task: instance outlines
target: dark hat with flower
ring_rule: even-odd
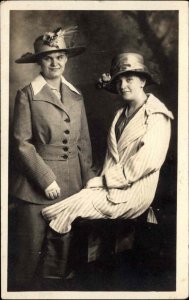
[[[117,93],[116,85],[116,81],[117,77],[123,74],[134,74],[140,77],[144,77],[146,80],[146,85],[157,83],[157,80],[154,79],[153,72],[149,70],[149,69],[144,63],[144,59],[142,55],[138,53],[134,53],[128,52],[126,53],[122,53],[114,57],[112,61],[111,66],[110,73],[104,73],[99,79],[99,81],[97,85],[99,88],[104,88],[111,92],[116,93]]]
[[[17,63],[34,63],[41,57],[48,53],[63,51],[69,56],[67,57],[72,57],[80,54],[85,51],[86,47],[84,46],[79,46],[73,45],[73,36],[77,31],[77,26],[73,26],[65,29],[59,28],[55,30],[52,32],[47,32],[43,35],[40,36],[35,40],[34,45],[34,54],[30,53],[23,54],[20,58],[15,61]],[[71,42],[70,41],[69,37],[72,37]]]

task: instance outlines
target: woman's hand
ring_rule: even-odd
[[[89,180],[86,185],[86,188],[92,188],[103,187],[103,177],[101,176],[97,176],[99,177],[95,177]]]
[[[56,181],[53,181],[45,190],[46,197],[49,199],[53,200],[60,196],[60,188],[57,183]]]

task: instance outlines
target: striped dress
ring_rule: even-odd
[[[173,115],[166,107],[163,103],[152,94],[148,94],[148,100],[137,112],[124,129],[118,142],[115,133],[115,126],[123,110],[122,108],[118,111],[113,121],[108,137],[108,146],[103,168],[101,175],[93,178],[88,182],[87,186],[78,193],[53,205],[49,206],[42,210],[42,214],[45,219],[49,221],[49,226],[58,233],[65,233],[70,231],[72,223],[76,218],[80,217],[90,219],[108,218],[113,219],[117,218],[128,219],[133,219],[139,216],[149,208],[154,198],[156,191],[159,178],[160,169],[165,160],[170,141],[171,129],[171,124],[170,119],[173,119]],[[148,219],[151,223],[156,221],[150,208]]]

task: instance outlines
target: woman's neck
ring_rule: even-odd
[[[51,79],[45,78],[45,79],[49,85],[50,85],[59,91],[60,90],[61,82],[61,78],[59,77],[60,78]]]
[[[129,114],[131,114],[141,106],[142,106],[147,99],[147,96],[144,92],[139,99],[135,100],[129,102],[128,105]]]

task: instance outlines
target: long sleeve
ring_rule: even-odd
[[[84,103],[83,103],[81,115],[81,128],[80,137],[78,141],[79,155],[80,162],[82,175],[83,181],[83,185],[85,185],[87,181],[91,178],[95,176],[95,173],[92,167],[92,155],[91,144],[88,127],[88,124],[85,110]]]
[[[140,145],[139,150],[135,153],[123,164],[119,163],[109,169],[105,173],[105,178],[108,188],[125,188],[129,186],[141,178],[151,173],[160,169],[165,159],[169,145],[171,129],[170,124],[170,119],[165,115],[160,113],[156,113],[151,115],[148,120],[148,125],[147,130],[145,134],[140,141]]]
[[[22,91],[18,91],[15,102],[13,134],[14,138],[14,143],[18,161],[19,165],[22,169],[25,175],[36,182],[43,190],[51,183],[56,179],[55,175],[51,169],[44,161],[36,151],[35,147],[32,143],[33,136],[32,135],[32,117],[31,113],[29,100],[26,94]]]

